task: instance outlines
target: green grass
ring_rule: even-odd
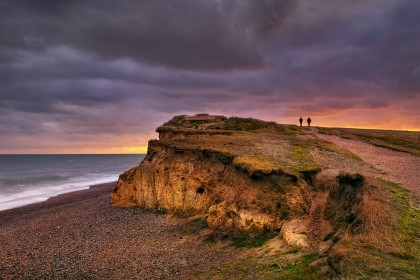
[[[251,118],[247,118],[231,117],[225,123],[223,127],[223,129],[227,130],[240,131],[253,131],[262,129],[267,128],[276,128],[277,124],[273,122],[267,122],[256,119]]]
[[[233,162],[235,166],[246,169],[250,174],[258,172],[261,172],[267,174],[273,171],[273,169],[277,167],[275,163],[272,161],[260,155],[250,155],[248,156],[244,156],[236,157]]]
[[[420,278],[420,210],[416,206],[418,203],[409,191],[392,182],[384,181],[387,188],[393,195],[393,202],[399,213],[399,217],[397,229],[397,239],[401,249],[396,255],[403,259],[414,262],[413,263],[416,267],[412,267],[414,273],[415,271]]]
[[[248,233],[232,231],[223,232],[219,231],[215,231],[205,239],[206,242],[214,243],[220,241],[229,241],[231,245],[232,245],[238,248],[247,248],[260,247],[264,245],[267,241],[277,236],[279,232],[266,232],[262,233],[256,232],[252,233]]]
[[[284,254],[295,254],[300,252],[300,249],[295,248],[293,249],[288,251]]]
[[[277,279],[288,279],[292,280],[297,279],[295,280],[302,279],[319,279],[323,278],[316,273],[316,268],[311,267],[307,266],[319,256],[313,254],[309,254],[311,255],[306,255],[296,260],[289,262],[284,265],[282,270],[276,276]]]
[[[300,173],[303,172],[317,172],[321,170],[320,166],[311,158],[310,153],[310,146],[304,146],[300,143],[296,143],[292,142],[291,149],[290,160],[293,162],[292,169],[293,170]]]
[[[396,211],[396,224],[395,228],[385,228],[378,232],[373,233],[370,238],[365,238],[361,239],[356,236],[345,240],[340,240],[336,247],[343,257],[343,276],[353,279],[420,279],[420,210],[414,206],[418,203],[412,193],[397,184],[384,180],[380,180],[381,184],[390,196],[391,207]],[[384,239],[379,245],[371,242],[371,240],[377,238],[380,242],[387,233],[391,235],[391,242]]]
[[[277,256],[261,257],[263,256],[248,256],[237,261],[219,264],[212,267],[209,271],[197,273],[195,279],[268,279],[288,279],[292,280],[315,279],[327,279],[327,275],[319,275],[317,272],[320,267],[312,267],[308,265],[319,257],[317,255],[313,254],[299,255],[292,259],[285,258],[283,255]]]

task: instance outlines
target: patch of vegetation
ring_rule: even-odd
[[[336,232],[337,231],[333,231],[329,233],[323,238],[323,240],[324,242],[329,240],[333,237]]]
[[[196,279],[267,279],[316,279],[327,279],[327,276],[319,275],[317,272],[319,267],[310,266],[308,265],[318,257],[318,255],[311,254],[300,256],[292,260],[288,260],[283,257],[273,256],[267,257],[249,256],[233,262],[219,264],[211,267],[209,271],[199,273],[193,278]]]
[[[269,240],[277,236],[279,232],[266,232],[264,233],[244,233],[236,235],[235,234],[232,238],[233,244],[237,247],[259,247],[263,245]]]
[[[276,163],[267,158],[260,155],[248,155],[250,156],[246,156],[236,157],[233,162],[235,166],[236,166],[244,171],[245,171],[251,175],[258,172],[266,174],[270,173],[277,167]]]
[[[279,125],[279,130],[282,130],[282,133],[289,136],[292,135],[300,135],[305,134],[305,132],[303,128],[295,125]]]
[[[206,229],[208,228],[207,219],[208,218],[204,217],[202,218],[198,218],[193,220],[189,222],[189,225],[195,229],[200,230]]]
[[[279,232],[269,232],[259,233],[261,232],[246,233],[233,231],[223,232],[215,231],[205,239],[206,242],[214,243],[218,241],[228,241],[236,247],[241,248],[245,248],[260,247],[266,243],[269,240],[277,236]]]
[[[183,120],[183,117],[185,116],[174,116],[173,118],[163,125],[167,125],[176,126],[178,127],[184,125],[182,124]]]
[[[321,279],[322,277],[316,273],[316,268],[310,267],[309,264],[319,256],[315,254],[306,255],[296,260],[287,263],[281,268],[283,268],[279,273],[279,279],[316,279]]]
[[[417,207],[412,207],[416,198],[409,191],[394,183],[382,180],[379,180],[385,192],[390,198],[388,202],[383,198],[382,204],[389,204],[397,215],[386,217],[393,226],[382,225],[373,232],[369,234],[347,234],[334,246],[334,253],[337,259],[342,259],[341,269],[344,277],[348,277],[352,279],[420,279],[420,244],[419,240],[420,232],[420,211]]]
[[[288,251],[284,254],[295,254],[300,252],[300,249],[295,248],[293,249]]]
[[[420,262],[420,210],[413,205],[419,204],[414,200],[416,199],[409,191],[392,182],[384,181],[385,185],[393,195],[393,202],[399,213],[399,219],[397,225],[397,238],[400,248],[396,255],[403,259],[417,263],[416,271],[420,277],[420,269],[418,265]]]
[[[291,163],[292,170],[299,173],[308,172],[318,173],[321,169],[320,166],[313,160],[310,154],[310,151],[313,147],[309,141],[307,141],[304,143],[295,140],[290,141],[291,147],[290,145],[291,150],[290,152],[289,159]]]
[[[253,131],[265,128],[276,128],[277,124],[274,122],[267,122],[252,118],[248,118],[230,117],[225,123],[223,129],[227,130],[242,131]]]
[[[333,135],[339,136],[344,138],[358,140],[381,147],[383,147],[398,151],[410,153],[417,156],[420,156],[420,132],[408,131],[377,130],[369,129],[336,128],[319,128],[319,132],[324,134]]]

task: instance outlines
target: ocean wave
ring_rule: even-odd
[[[22,185],[46,183],[63,181],[67,180],[71,178],[71,176],[53,175],[37,175],[39,176],[22,177],[8,178],[4,179],[0,179],[0,185],[8,186],[10,187]]]
[[[65,193],[86,189],[93,185],[104,183],[112,182],[117,180],[119,176],[107,176],[100,179],[85,181],[67,183],[61,184],[54,186],[46,186],[27,189],[21,190],[23,191],[7,194],[0,194],[0,211],[19,207],[30,204],[44,201],[52,197]]]

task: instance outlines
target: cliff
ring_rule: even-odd
[[[315,256],[320,257],[310,265],[331,276],[343,275],[352,278],[362,271],[364,275],[375,275],[380,271],[381,277],[402,273],[407,276],[417,273],[418,249],[418,206],[418,200],[406,188],[418,193],[418,177],[416,171],[420,163],[418,155],[419,139],[417,133],[408,133],[300,127],[250,119],[199,114],[194,116],[178,116],[157,128],[159,140],[150,140],[147,155],[139,165],[121,174],[112,196],[113,206],[140,206],[172,213],[203,217],[210,229],[225,231],[230,230],[242,232],[277,232],[285,244],[310,253],[310,257],[299,261],[307,267],[307,261]],[[374,146],[390,147],[394,150],[379,150]],[[386,165],[397,156],[399,160]],[[403,187],[390,181],[401,182]],[[387,260],[378,263],[378,258]]]
[[[148,153],[139,166],[129,170],[120,176],[117,187],[113,190],[112,197],[115,206],[140,206],[175,213],[191,215],[201,214],[206,216],[209,228],[236,229],[243,231],[279,231],[285,222],[309,217],[314,192],[322,190],[321,183],[315,184],[316,174],[329,174],[321,171],[321,167],[310,153],[311,149],[331,150],[330,144],[321,140],[312,138],[305,130],[299,127],[266,122],[253,119],[230,118],[201,114],[194,116],[178,116],[157,128],[159,140],[149,140]],[[333,173],[329,183],[325,188],[329,190],[335,183],[338,173]],[[287,238],[294,239],[293,230]],[[309,246],[307,239],[300,245]],[[329,179],[317,180],[325,184]],[[331,198],[329,205],[335,204]]]
[[[157,129],[159,140],[150,140],[147,155],[140,165],[122,174],[112,196],[114,205],[119,206],[137,205],[174,213],[193,214],[204,214],[208,216],[207,221],[210,228],[235,228],[243,230],[273,231],[280,229],[284,220],[308,214],[310,206],[309,189],[301,173],[280,168],[280,164],[263,158],[263,151],[257,145],[261,136],[266,138],[262,141],[278,141],[279,129],[276,125],[250,120],[229,119],[219,116],[200,115],[196,117],[177,117]],[[246,125],[246,131],[233,125]]]

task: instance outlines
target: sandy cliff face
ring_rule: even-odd
[[[237,164],[235,155],[213,147],[206,147],[206,141],[218,135],[226,138],[230,141],[235,141],[235,136],[230,132],[222,130],[207,130],[177,127],[168,125],[158,128],[160,134],[160,140],[149,141],[148,154],[138,167],[129,170],[120,176],[117,187],[113,191],[112,198],[115,206],[128,206],[137,205],[174,213],[195,214],[207,214],[208,225],[213,228],[235,228],[243,230],[279,230],[284,220],[289,219],[307,214],[310,208],[309,189],[305,182],[296,176],[279,170],[252,170],[245,165]],[[184,145],[188,139],[190,145]]]
[[[130,206],[135,205],[167,211],[188,214],[196,214],[200,213],[208,215],[208,223],[210,227],[223,227],[245,229],[274,230],[279,229],[283,220],[307,213],[308,209],[307,189],[305,185],[300,185],[294,177],[288,177],[282,174],[265,174],[260,178],[251,178],[249,174],[233,165],[233,157],[216,151],[195,149],[182,149],[168,143],[154,140],[149,142],[149,151],[146,157],[140,165],[122,174],[112,195],[115,206]]]

